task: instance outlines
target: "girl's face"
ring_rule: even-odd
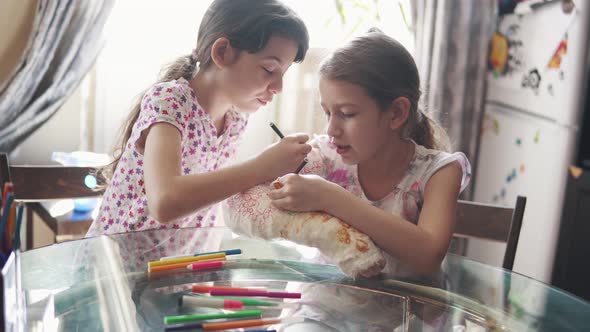
[[[375,100],[367,94],[363,88],[355,84],[342,81],[320,78],[319,86],[321,103],[322,108],[328,118],[327,134],[329,135],[344,163],[352,165],[361,163],[374,158],[380,151],[384,151],[392,141],[393,132],[390,126],[391,112],[381,110]]]
[[[240,111],[245,112],[254,112],[271,101],[274,95],[282,90],[282,82],[283,76],[295,59],[298,49],[297,43],[290,39],[277,36],[272,36],[268,41],[265,48],[255,53],[251,53],[244,51],[237,52],[234,59],[226,67],[227,70],[222,71],[222,82],[224,90],[232,104]]]

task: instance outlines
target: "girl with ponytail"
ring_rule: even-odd
[[[234,194],[260,183],[266,182],[296,169],[311,149],[306,135],[289,136],[268,148],[259,155],[245,162],[225,167],[232,159],[247,122],[248,115],[272,100],[273,96],[282,90],[282,78],[291,64],[303,60],[308,48],[308,32],[302,20],[289,8],[277,0],[214,0],[204,15],[199,28],[196,47],[192,54],[181,57],[165,70],[160,80],[145,91],[129,116],[114,162],[106,167],[103,173],[109,181],[98,216],[86,236],[161,228],[200,227],[216,225],[217,203]],[[163,27],[173,32],[174,26]]]
[[[420,83],[417,67],[410,53],[398,42],[375,28],[333,52],[321,65],[319,87],[322,107],[328,119],[327,135],[316,137],[312,143],[313,149],[308,156],[309,162],[300,175],[292,174],[285,175],[276,180],[280,183],[267,194],[276,206],[290,211],[321,211],[329,213],[369,236],[384,253],[387,261],[385,269],[401,276],[405,268],[417,273],[430,273],[437,270],[446,253],[453,232],[458,195],[468,184],[470,176],[470,164],[462,152],[450,153],[447,135],[426,113],[419,109]]]

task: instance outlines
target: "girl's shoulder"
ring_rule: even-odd
[[[190,84],[187,80],[183,78],[161,82],[154,84],[148,89],[144,95],[144,98],[149,97],[163,98],[172,97],[183,97],[188,100],[196,97],[195,93],[190,86]]]
[[[422,185],[422,190],[430,177],[443,167],[455,162],[456,162],[460,165],[463,172],[461,190],[463,190],[468,184],[471,177],[471,168],[470,163],[464,153],[460,152],[448,152],[437,150],[427,148],[414,142],[415,146],[415,154],[408,171],[408,176],[421,181],[419,181]]]

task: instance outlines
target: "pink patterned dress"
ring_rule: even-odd
[[[225,126],[222,133],[218,133],[208,113],[199,105],[196,95],[185,78],[157,84],[150,88],[143,97],[139,116],[132,129],[132,133],[103,198],[101,207],[97,217],[91,226],[86,236],[91,236],[154,229],[217,226],[216,219],[219,209],[219,203],[207,207],[169,224],[161,224],[150,213],[144,186],[143,157],[138,142],[142,132],[153,124],[162,122],[170,124],[177,128],[181,134],[181,166],[180,173],[184,175],[196,174],[214,171],[223,166],[232,159],[247,122],[247,116],[231,110],[226,113]]]

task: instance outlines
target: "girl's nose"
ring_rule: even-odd
[[[282,91],[282,86],[283,82],[282,81],[282,77],[274,81],[270,84],[268,89],[272,94],[276,94]]]
[[[328,136],[334,137],[338,137],[341,133],[341,131],[338,126],[337,121],[333,118],[335,117],[332,117],[328,120],[327,131]]]

